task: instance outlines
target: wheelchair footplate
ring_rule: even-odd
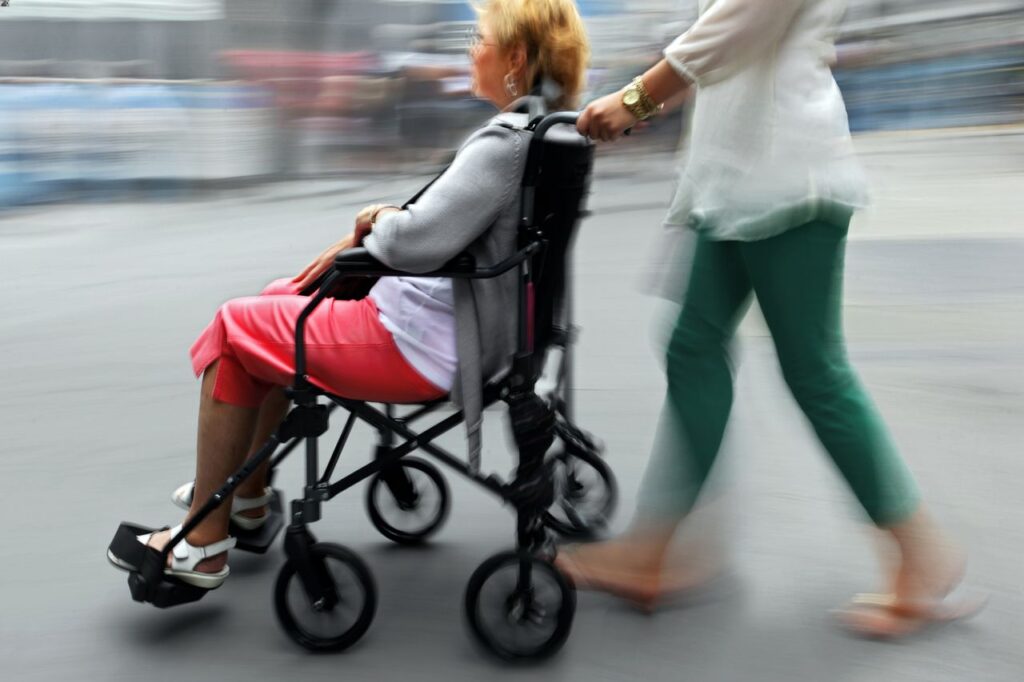
[[[137,536],[142,534],[157,532],[164,529],[152,528],[124,522],[119,527],[108,549],[108,558],[115,566],[129,572],[128,585],[133,599],[139,602],[150,603],[159,608],[164,608],[197,601],[211,590],[197,587],[183,582],[164,573],[165,559],[162,553],[139,542]]]

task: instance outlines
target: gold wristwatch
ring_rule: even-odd
[[[641,77],[637,76],[622,92],[621,104],[639,121],[645,120],[661,110],[662,106],[655,102],[649,95]]]

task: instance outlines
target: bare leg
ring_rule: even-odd
[[[275,389],[268,393],[260,408],[254,433],[249,449],[248,457],[252,457],[264,445],[267,440],[275,431],[287,413],[290,403],[283,390]],[[240,485],[236,492],[239,497],[248,498],[258,497],[263,494],[264,489],[268,484],[270,460],[266,459],[249,478]],[[262,516],[265,512],[265,507],[240,512],[244,515],[256,518]]]
[[[966,562],[964,553],[949,540],[926,511],[920,507],[908,519],[887,529],[899,548],[900,562],[890,589],[897,598],[906,602],[916,602],[942,599],[962,578]]]
[[[214,399],[212,394],[216,379],[219,360],[208,367],[202,379],[198,425],[196,480],[192,506],[187,517],[193,516],[212,494],[244,463],[257,423],[257,410],[235,406]],[[195,528],[186,538],[192,546],[203,546],[227,538],[230,514],[230,503],[226,500]],[[228,556],[224,553],[199,563],[198,570],[216,572],[225,565]],[[158,549],[163,547],[169,539],[169,532],[154,534],[149,544]]]
[[[256,425],[257,411],[228,404],[214,399],[212,394],[220,361],[212,363],[204,374],[202,382],[198,423],[196,481],[190,517],[196,513],[202,505],[245,461]],[[227,537],[231,505],[227,502],[218,508],[192,531],[188,539],[192,545],[204,545]]]

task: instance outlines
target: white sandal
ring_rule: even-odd
[[[266,487],[262,496],[251,498],[242,498],[237,495],[233,496],[231,506],[231,523],[240,529],[249,531],[261,528],[270,517],[270,513],[266,512],[260,517],[252,517],[239,513],[268,505],[274,497],[272,488]],[[172,493],[172,501],[178,506],[186,510],[191,508],[194,491],[194,481],[182,485]]]
[[[204,546],[192,546],[185,538],[175,546],[170,554],[171,560],[170,566],[164,570],[164,574],[200,588],[210,590],[217,588],[223,583],[230,573],[230,568],[226,565],[219,571],[212,573],[197,571],[196,567],[203,561],[223,553],[235,547],[236,538],[230,537]],[[147,533],[137,536],[138,541],[144,545],[148,545],[153,533]],[[183,527],[179,525],[170,530],[170,538],[176,536]]]

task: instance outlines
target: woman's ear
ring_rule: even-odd
[[[513,47],[509,52],[509,60],[510,72],[514,74],[519,78],[525,74],[527,61],[526,45],[520,43]]]

